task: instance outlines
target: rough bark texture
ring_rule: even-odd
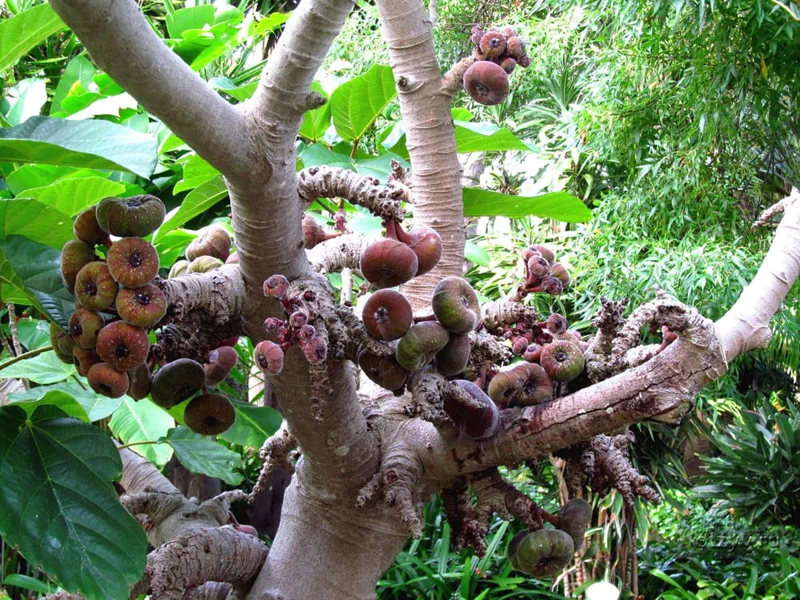
[[[298,183],[294,145],[304,110],[319,105],[320,97],[309,92],[314,75],[352,6],[351,0],[304,0],[295,11],[268,64],[254,98],[240,110],[227,105],[154,36],[132,0],[50,0],[102,67],[224,175],[229,188],[240,266],[162,283],[172,306],[161,350],[165,357],[186,353],[201,354],[221,333],[244,332],[257,341],[267,337],[261,323],[267,316],[286,317],[282,303],[264,296],[261,283],[277,272],[291,280],[289,295],[312,316],[310,321],[330,344],[328,359],[311,367],[298,346],[287,349],[284,372],[269,379],[286,419],[286,435],[297,443],[301,455],[285,497],[280,527],[266,560],[259,545],[226,527],[228,503],[241,498],[234,491],[201,504],[189,501],[151,465],[129,450],[123,450],[125,505],[141,519],[156,550],[141,585],[165,597],[196,586],[198,597],[223,597],[230,589],[224,585],[203,586],[205,576],[245,588],[261,566],[247,599],[371,599],[379,576],[392,562],[410,533],[419,533],[422,501],[445,488],[457,512],[467,510],[463,487],[470,478],[480,492],[473,529],[459,535],[478,544],[479,531],[492,509],[512,514],[533,525],[539,519],[534,507],[496,478],[493,468],[536,458],[642,420],[678,421],[702,387],[725,372],[729,360],[769,339],[769,322],[800,273],[800,201],[788,200],[781,208],[785,214],[762,268],[732,310],[715,324],[669,298],[659,297],[628,320],[608,318],[592,346],[598,373],[615,376],[543,405],[501,411],[500,431],[488,440],[476,441],[459,434],[441,411],[442,394],[459,392],[435,372],[416,373],[405,396],[365,387],[357,391],[351,360],[366,343],[381,357],[392,353],[390,345],[366,339],[358,319],[333,303],[331,287],[317,273],[356,267],[364,241],[357,236],[342,236],[306,253],[302,247],[301,217],[304,204],[313,194],[348,194],[381,204],[390,192],[341,173],[337,177],[312,173]],[[462,274],[464,239],[460,176],[449,105],[459,77],[443,78],[434,57],[430,19],[420,0],[377,0],[390,53],[413,169],[411,178],[415,221],[435,228],[443,239],[444,255],[437,269],[404,287],[415,309],[428,309],[433,286],[442,276]],[[487,335],[513,322],[538,319],[531,310],[518,304],[486,308],[486,330],[474,334],[476,360],[508,361],[508,353]],[[636,349],[635,338],[642,323],[666,324],[679,338],[658,352]],[[617,451],[605,453],[632,490],[641,487]],[[285,465],[288,445],[276,442],[267,454]]]

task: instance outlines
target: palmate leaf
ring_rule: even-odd
[[[18,547],[26,560],[52,574],[66,590],[79,591],[91,600],[128,598],[128,586],[142,576],[146,559],[147,540],[139,524],[120,504],[111,482],[120,476],[122,467],[118,452],[106,434],[97,428],[64,416],[63,412],[52,406],[43,406],[29,416],[19,406],[0,406],[0,534],[6,542]]]
[[[100,169],[128,171],[148,179],[152,174],[157,161],[157,143],[153,137],[124,126],[101,120],[70,120],[47,117],[32,117],[20,126],[0,130],[0,161],[40,163]]]
[[[464,216],[505,216],[510,218],[528,216],[534,216],[554,219],[567,222],[585,222],[591,219],[592,213],[580,199],[565,192],[548,193],[533,197],[518,196],[474,188],[463,188]]]

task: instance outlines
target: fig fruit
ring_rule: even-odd
[[[187,268],[187,273],[206,273],[218,268],[224,264],[223,261],[215,257],[209,256],[199,256],[190,262]]]
[[[310,364],[318,364],[326,360],[328,347],[326,339],[322,337],[317,336],[301,344],[302,351]]]
[[[390,391],[394,391],[403,387],[407,380],[409,372],[405,369],[392,357],[380,357],[366,352],[362,352],[358,360],[359,366],[367,377],[378,385]]]
[[[516,405],[523,406],[528,406],[540,404],[549,401],[553,399],[553,386],[552,381],[543,367],[536,363],[524,362],[515,366],[513,370],[520,379],[521,384],[519,390],[514,399]]]
[[[218,224],[213,224],[199,230],[197,238],[190,243],[186,250],[186,258],[191,261],[200,256],[211,256],[219,259],[224,262],[230,254],[231,242],[230,236],[225,228]]]
[[[49,326],[49,336],[51,344],[59,360],[67,364],[73,364],[74,360],[73,355],[73,351],[75,344],[70,335],[61,330],[55,323],[51,322]]]
[[[524,42],[520,38],[516,36],[512,36],[507,39],[506,46],[506,50],[510,57],[513,57],[514,59],[518,59],[525,55],[525,46]]]
[[[130,383],[128,374],[123,371],[118,370],[106,363],[101,362],[93,365],[89,369],[87,375],[88,382],[92,389],[96,392],[111,398],[118,398],[126,394],[129,388]]]
[[[562,315],[557,313],[552,313],[546,321],[546,329],[553,334],[560,334],[566,332],[568,327],[568,322],[566,318]]]
[[[419,263],[417,256],[408,246],[398,241],[390,239],[382,239],[372,243],[364,250],[360,259],[360,269],[365,278],[378,289],[397,286],[407,282],[417,274]]]
[[[499,422],[499,411],[494,402],[474,383],[466,380],[454,380],[453,383],[463,389],[475,402],[475,406],[462,404],[449,395],[445,396],[443,405],[446,412],[457,428],[473,439],[480,440],[486,439],[494,435],[497,430]]]
[[[76,279],[78,272],[86,265],[92,262],[98,261],[98,257],[94,252],[93,246],[79,240],[70,240],[63,246],[60,259],[61,263],[61,274],[65,286],[70,292],[74,292]]]
[[[442,252],[442,241],[440,236],[434,229],[424,226],[416,226],[406,233],[398,222],[392,221],[387,228],[387,235],[391,237],[392,233],[396,239],[409,247],[418,258],[418,265],[416,276],[422,275],[432,270],[439,262]]]
[[[517,65],[517,61],[511,56],[507,56],[498,63],[503,69],[507,74],[511,74],[515,69]]]
[[[263,287],[264,294],[269,297],[280,300],[284,298],[288,290],[289,284],[288,280],[283,274],[274,274],[265,280]]]
[[[459,334],[474,330],[480,322],[480,307],[476,293],[470,285],[462,278],[452,276],[442,279],[436,286],[432,299],[432,306],[433,312],[439,322],[451,332]]]
[[[482,36],[479,43],[479,47],[482,54],[487,58],[494,58],[498,57],[504,53],[506,49],[506,40],[504,35],[497,31],[489,31]]]
[[[116,302],[117,313],[125,322],[138,327],[149,328],[155,325],[165,316],[167,309],[167,298],[163,291],[153,284],[148,284],[137,288],[124,288],[118,291]]]
[[[73,224],[73,232],[78,239],[90,245],[100,245],[111,246],[111,241],[108,233],[101,229],[96,216],[96,208],[92,206],[79,214]]]
[[[586,530],[590,522],[592,514],[592,507],[585,499],[576,497],[569,500],[561,509],[559,513],[559,529],[567,533],[572,539],[575,548],[580,548],[583,542]]]
[[[516,570],[537,578],[549,578],[557,575],[571,562],[574,552],[574,546],[571,537],[563,531],[550,529],[541,529],[522,536],[518,539],[513,540],[509,547],[509,560]]]
[[[538,244],[534,244],[531,248],[539,252],[539,254],[543,257],[552,265],[555,261],[555,256],[553,251],[548,247],[544,245]]]
[[[134,369],[146,361],[149,349],[149,340],[145,330],[128,324],[123,321],[116,321],[102,328],[97,336],[96,351],[102,360],[120,371],[128,371]],[[138,239],[136,238],[124,238],[128,239]]]
[[[579,376],[583,370],[585,362],[583,354],[580,348],[574,343],[568,341],[558,340],[545,346],[540,357],[540,363],[550,377],[557,382],[567,382],[571,381]]]
[[[456,376],[464,371],[466,367],[470,357],[471,346],[468,334],[451,334],[447,345],[436,355],[435,359],[436,367],[441,374],[447,376]]]
[[[161,367],[152,378],[150,394],[153,402],[164,408],[170,408],[189,398],[201,389],[205,381],[205,373],[202,364],[188,358],[179,358]]]
[[[284,352],[278,344],[268,340],[265,340],[258,343],[254,350],[255,361],[263,371],[272,375],[277,375],[282,371],[284,363]]]
[[[401,338],[406,333],[413,323],[413,311],[407,299],[400,293],[392,290],[382,289],[374,293],[365,303],[362,313],[362,318],[368,333],[374,338],[389,341]]]
[[[554,263],[551,268],[550,273],[551,276],[557,278],[562,283],[563,287],[567,287],[570,282],[570,277],[568,272],[566,268],[563,264],[559,263]]]
[[[418,370],[430,363],[438,352],[446,346],[449,340],[449,335],[446,329],[436,322],[428,321],[413,325],[400,340],[396,348],[396,360],[404,368],[410,371]]]
[[[80,375],[87,376],[90,368],[94,365],[103,361],[97,354],[94,348],[86,349],[82,349],[75,346],[73,350],[73,363],[75,364]]]
[[[164,205],[158,197],[144,194],[125,198],[108,197],[102,200],[96,207],[97,222],[103,230],[117,237],[144,237],[154,232],[161,224],[165,218],[166,210]]]
[[[100,261],[96,261],[87,264],[77,273],[75,284],[75,295],[82,306],[88,309],[99,311],[104,310],[114,304],[119,287],[106,264]]]
[[[528,362],[534,363],[539,362],[544,347],[535,343],[533,343],[528,345],[523,353],[523,359]]]
[[[538,277],[542,277],[548,274],[550,270],[550,263],[542,256],[531,256],[527,262],[527,266],[529,273]]]
[[[79,308],[70,316],[69,325],[70,334],[75,345],[82,349],[88,349],[92,348],[96,345],[98,333],[104,326],[104,319],[98,312],[83,308]]]
[[[504,101],[508,95],[509,91],[508,75],[502,67],[490,61],[478,61],[469,67],[465,73],[463,78],[465,89],[474,100],[485,105],[495,105]]]
[[[172,266],[168,274],[168,279],[173,279],[187,274],[190,263],[185,260],[177,260]]]
[[[522,380],[519,372],[512,369],[498,372],[490,381],[487,390],[488,395],[499,407],[503,408],[511,405],[514,399],[517,395],[522,385]]]
[[[209,352],[208,363],[204,365],[205,377],[205,381],[207,385],[217,385],[226,379],[229,374],[238,362],[238,354],[235,349],[229,346],[222,346]]]
[[[194,432],[203,435],[217,435],[224,432],[232,426],[236,417],[236,413],[232,404],[226,397],[219,394],[203,394],[192,399],[186,407],[184,414],[185,425]]]
[[[146,362],[128,373],[130,381],[130,386],[127,394],[132,398],[137,401],[146,397],[150,392],[152,380],[152,374],[150,368]]]
[[[108,269],[116,282],[126,287],[140,287],[148,283],[158,274],[159,264],[158,253],[153,245],[137,237],[128,237],[115,242],[108,252],[107,259]]]

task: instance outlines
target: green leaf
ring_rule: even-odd
[[[240,455],[232,451],[211,438],[193,432],[187,427],[181,426],[169,431],[165,441],[174,449],[176,458],[191,472],[201,474],[220,479],[233,486],[239,485],[244,479],[243,475],[234,471],[241,463]]]
[[[20,318],[18,322],[16,323],[19,341],[28,350],[35,349],[46,345],[50,345],[49,336],[49,323],[45,320],[29,318]]]
[[[206,211],[228,195],[227,189],[222,176],[218,175],[213,179],[202,184],[196,188],[185,197],[178,208],[168,214],[166,220],[154,235],[154,241],[158,240],[167,233],[181,226],[190,220]]]
[[[34,357],[17,362],[1,370],[0,375],[4,378],[23,378],[39,384],[49,384],[63,381],[75,374],[76,370],[75,366],[63,363],[56,357],[55,352],[45,352]]]
[[[213,25],[215,21],[214,16],[214,7],[211,5],[200,5],[177,10],[173,13],[166,16],[166,23],[169,37],[176,39],[181,37],[184,31],[195,29],[202,29],[206,26]]]
[[[83,178],[67,178],[43,187],[29,189],[24,192],[23,197],[37,200],[46,205],[51,206],[71,217],[76,215],[85,209],[100,202],[104,198],[111,196],[118,196],[124,193],[126,186],[102,177],[85,177]]]
[[[346,82],[337,88],[333,93],[330,100],[333,120],[337,133],[343,138],[350,141],[360,139],[386,107],[397,95],[392,71],[390,67],[382,65],[373,65],[367,72]]]
[[[512,218],[532,215],[544,218],[550,218],[567,222],[585,222],[591,219],[592,213],[580,199],[565,192],[548,193],[533,197],[514,196],[475,188],[463,188],[464,216],[504,216]]]
[[[42,107],[47,101],[46,83],[44,78],[29,78],[21,81],[15,86],[6,90],[5,98],[0,99],[0,110],[5,114],[6,118],[11,125],[18,125],[30,117],[39,115]]]
[[[354,162],[355,168],[360,174],[375,177],[385,183],[392,171],[391,166],[392,159],[397,161],[403,166],[410,169],[410,163],[398,155],[391,153],[387,153],[378,157],[366,159],[356,159]]]
[[[113,399],[96,393],[90,388],[84,387],[73,381],[48,385],[41,385],[28,390],[14,393],[10,395],[10,402],[19,404],[30,414],[38,405],[51,404],[61,407],[67,414],[88,422],[94,422],[109,416],[122,404],[122,398]],[[81,410],[79,411],[72,407],[69,411],[65,406],[74,407],[75,403]]]
[[[37,592],[41,594],[47,594],[54,591],[53,586],[47,582],[28,576],[15,573],[6,577],[1,583],[6,586],[17,587]],[[0,595],[0,599],[4,598]]]
[[[278,429],[282,421],[282,417],[279,412],[269,407],[257,407],[244,402],[232,401],[236,411],[236,419],[233,426],[219,437],[231,443],[252,448],[260,448],[264,441]]]
[[[69,216],[54,208],[32,199],[15,198],[13,199],[0,199],[0,239],[6,238],[12,235],[20,235],[54,248],[62,248],[65,242],[73,238],[72,227],[72,222]]]
[[[58,116],[67,114],[62,110],[62,104],[69,94],[72,88],[77,84],[82,88],[87,90],[93,85],[93,78],[97,70],[96,68],[86,56],[81,55],[70,60],[60,79],[55,91],[51,104],[50,113],[51,116]]]
[[[458,153],[519,150],[517,151],[530,151],[529,147],[521,140],[506,129],[500,128],[493,124],[485,123],[455,122],[455,136]]]
[[[354,162],[349,156],[332,151],[324,145],[319,143],[315,143],[308,146],[301,150],[300,155],[304,168],[326,165],[332,167],[355,170]]]
[[[124,397],[121,406],[114,413],[109,425],[111,431],[126,444],[141,442],[156,442],[166,435],[175,423],[171,416],[147,399],[136,402],[128,397]],[[153,443],[132,446],[131,449],[145,457],[149,461],[159,466],[163,466],[171,458],[172,450],[168,444]]]
[[[308,111],[304,115],[303,122],[298,134],[314,143],[323,137],[331,122],[331,102],[327,101],[322,107]],[[329,97],[318,82],[314,81],[311,86],[311,91],[318,92],[326,98]]]
[[[66,178],[82,178],[98,176],[104,178],[108,178],[108,173],[103,171],[51,165],[35,164],[26,164],[16,169],[7,177],[6,182],[9,190],[16,196],[20,196],[25,190],[38,187],[45,187]]]
[[[154,244],[159,255],[160,264],[162,268],[169,268],[179,257],[183,255],[189,243],[197,237],[196,233],[187,231],[182,229],[176,229],[160,237],[156,243]]]
[[[190,154],[183,166],[183,178],[174,185],[173,194],[177,194],[183,191],[194,189],[203,184],[221,175],[220,172],[196,154]]]
[[[47,117],[32,117],[20,126],[0,130],[0,161],[40,163],[113,170],[129,171],[148,179],[153,173],[157,160],[157,143],[153,137],[110,122],[98,120],[70,120]]]
[[[233,81],[225,77],[216,77],[209,80],[209,84],[217,91],[221,91],[235,99],[242,102],[252,97],[258,85],[258,80],[252,81],[244,85],[238,85]]]
[[[272,12],[268,16],[253,24],[251,33],[249,35],[256,37],[261,37],[269,34],[276,30],[279,27],[287,22],[290,15],[290,13],[286,13]]]
[[[52,35],[66,28],[64,24],[49,4],[45,3],[34,7],[0,23],[0,71],[4,71],[30,50]]]
[[[55,407],[41,407],[30,417],[17,406],[0,407],[0,514],[0,534],[6,542],[19,548],[29,562],[52,574],[65,589],[82,593],[90,600],[128,598],[128,586],[141,578],[146,562],[147,541],[141,526],[120,504],[111,482],[120,477],[122,466],[118,452],[104,431],[65,416]]]
[[[60,252],[21,236],[10,236],[0,242],[0,281],[3,285],[3,296],[7,299],[7,286],[12,286],[32,305],[66,330],[68,320],[75,308],[73,295],[65,288],[60,275]]]
[[[465,258],[478,266],[489,267],[490,259],[488,252],[484,249],[480,247],[472,240],[467,240],[465,246]]]

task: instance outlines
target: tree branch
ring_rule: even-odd
[[[198,154],[231,179],[247,181],[264,175],[250,167],[254,145],[246,130],[244,117],[205,83],[181,58],[167,48],[152,29],[134,0],[51,0],[52,7],[84,44],[95,62],[149,111],[160,119],[178,136],[196,150]]]

